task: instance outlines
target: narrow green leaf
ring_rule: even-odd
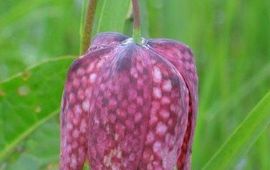
[[[232,135],[210,160],[203,169],[208,170],[212,170],[217,169],[222,170],[229,169],[231,165],[233,165],[236,161],[240,159],[243,154],[248,151],[248,150],[254,143],[269,124],[270,122],[270,90],[263,98],[254,108],[245,119],[234,132]]]
[[[55,118],[59,116],[57,115],[42,125],[22,143],[23,152],[20,152],[17,159],[10,159],[6,162],[7,164],[7,170],[18,170],[16,169],[25,170],[35,170],[58,169],[59,155],[59,145],[60,141],[59,134],[59,121]]]
[[[67,70],[73,58],[74,57],[62,57],[51,60],[48,60],[29,69],[3,82],[0,82],[0,161],[6,157],[16,146],[20,142],[37,128],[59,112],[60,102]]]
[[[115,1],[109,0],[100,0],[98,2],[95,16],[95,20],[94,27],[92,35],[95,36],[97,33],[102,32],[110,31],[110,32],[114,31],[115,32],[123,32],[124,28],[125,20],[127,19],[129,10],[130,0],[119,0]]]

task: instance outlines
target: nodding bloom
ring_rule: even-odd
[[[60,170],[81,170],[85,161],[89,162],[91,170],[157,170],[190,169],[191,150],[197,109],[197,74],[191,50],[185,45],[173,40],[161,39],[142,39],[140,44],[135,43],[132,38],[116,33],[102,33],[94,39],[88,51],[74,62],[69,70],[62,99],[61,122],[61,151]]]

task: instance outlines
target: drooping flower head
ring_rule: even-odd
[[[84,163],[88,159],[92,170],[104,170],[108,169],[127,170],[171,170],[177,166],[180,169],[190,169],[190,163],[191,147],[194,130],[197,107],[197,75],[193,57],[190,49],[183,44],[172,40],[158,39],[143,39],[141,44],[137,44],[129,37],[116,33],[102,33],[95,38],[87,53],[74,62],[69,71],[62,100],[61,129],[61,170],[81,170]]]

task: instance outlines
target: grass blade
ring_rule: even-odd
[[[124,29],[125,19],[127,19],[127,15],[129,10],[130,1],[128,0],[119,0],[115,1],[107,0],[99,0],[97,4],[97,8],[96,10],[94,28],[92,34],[94,37],[97,33],[101,32],[112,31],[119,32],[123,32]]]
[[[254,108],[238,127],[232,135],[210,160],[203,169],[208,170],[218,169],[220,170],[227,169],[241,157],[254,143],[269,124],[270,122],[270,90]]]

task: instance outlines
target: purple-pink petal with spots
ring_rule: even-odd
[[[109,169],[130,170],[172,170],[173,168],[184,169],[190,169],[191,142],[194,132],[195,120],[197,109],[197,76],[193,58],[191,52],[186,46],[174,41],[161,39],[153,40],[143,40],[142,44],[135,44],[132,39],[117,33],[104,33],[97,36],[86,54],[74,62],[70,69],[64,91],[62,102],[61,127],[61,153],[60,170],[78,170],[82,169],[84,162],[88,161],[92,170],[105,170]]]

